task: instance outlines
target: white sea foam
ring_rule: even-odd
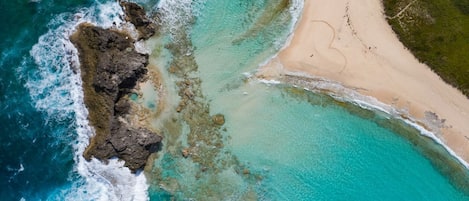
[[[37,109],[48,114],[49,121],[62,121],[71,116],[75,117],[76,137],[76,142],[72,143],[74,150],[75,170],[82,178],[75,181],[71,188],[65,190],[58,195],[50,195],[56,199],[76,200],[148,200],[146,179],[143,174],[134,175],[116,159],[110,160],[107,165],[97,160],[86,161],[82,155],[90,139],[94,132],[87,119],[88,113],[83,101],[83,94],[77,50],[69,40],[69,36],[74,32],[77,25],[83,22],[87,22],[107,28],[121,25],[123,12],[117,2],[109,2],[104,4],[97,4],[89,8],[80,10],[77,14],[65,13],[58,16],[49,24],[50,30],[39,38],[39,42],[31,49],[30,54],[38,70],[29,74],[26,85]],[[28,59],[24,59],[23,65],[31,65]]]
[[[420,131],[421,134],[428,137],[432,139],[437,143],[444,147],[448,153],[458,160],[465,168],[469,169],[469,163],[468,163],[462,158],[457,154],[449,147],[438,137],[433,132],[429,131],[417,123],[416,122],[415,120],[411,119],[403,119],[401,118],[404,122],[411,126]]]
[[[293,22],[290,26],[290,31],[293,31],[296,26],[297,23],[299,19],[300,18],[303,11],[304,5],[304,0],[293,0],[289,9],[289,11],[293,19],[292,22]]]
[[[24,164],[20,164],[20,168],[18,169],[18,173],[19,173],[25,170],[24,166],[22,165]]]
[[[91,20],[93,21],[100,26],[107,28],[113,26],[114,22],[118,25],[122,23],[124,14],[123,11],[120,6],[117,2],[108,2],[104,4],[98,4],[97,7],[96,12],[97,10],[98,17],[89,16],[91,17],[89,18],[95,18]]]
[[[293,0],[289,9],[290,15],[292,19],[288,27],[288,34],[285,41],[283,38],[279,39],[274,42],[277,45],[275,45],[279,50],[279,51],[259,64],[260,67],[267,65],[270,61],[276,57],[280,51],[288,47],[289,46],[294,35],[294,30],[295,30],[304,8],[304,0]]]
[[[299,20],[303,11],[304,5],[304,0],[295,0],[291,1],[291,6],[289,7],[289,11],[292,18],[292,19],[288,27],[289,28],[287,40],[282,44],[280,44],[281,48],[279,49],[281,50],[289,46],[289,45],[294,34],[294,30],[295,30]]]
[[[190,25],[194,22],[195,18],[201,15],[200,10],[206,2],[206,0],[200,0],[196,1],[190,0],[161,0],[152,10],[156,11],[160,14],[163,25],[163,31],[173,34],[176,34],[182,31],[190,32]]]
[[[392,118],[400,120],[404,122],[408,125],[418,130],[421,135],[431,138],[435,142],[444,147],[446,151],[468,169],[469,169],[469,164],[459,156],[438,137],[434,133],[438,131],[431,131],[420,125],[425,122],[420,122],[409,114],[407,110],[401,109],[400,110],[390,105],[384,103],[371,96],[366,96],[359,93],[355,89],[347,88],[340,83],[322,78],[309,75],[302,73],[294,73],[290,72],[285,74],[301,78],[306,78],[306,80],[293,78],[285,81],[288,84],[290,84],[296,87],[301,87],[308,91],[325,93],[337,100],[354,104],[368,110],[378,111],[388,116],[388,118]],[[281,81],[266,80],[260,79],[259,82],[269,84],[274,83],[278,83]]]
[[[154,10],[158,10],[159,13],[161,13],[162,21],[164,23],[165,31],[171,33],[175,33],[179,32],[191,22],[194,18],[193,8],[192,4],[192,0],[161,0]]]
[[[147,47],[145,42],[143,41],[139,41],[135,43],[135,50],[140,53],[145,54],[151,54],[151,49]]]
[[[276,80],[272,80],[260,79],[259,82],[269,85],[274,85],[281,84],[281,82]]]
[[[25,169],[22,163],[21,162],[18,169],[10,167],[11,166],[7,166],[6,169],[11,172],[14,172],[12,176],[10,176],[9,181],[10,182],[20,173],[24,171]]]

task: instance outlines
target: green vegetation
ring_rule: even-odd
[[[469,0],[452,0],[453,3],[463,14],[468,15],[469,15]]]
[[[386,15],[389,23],[407,48],[422,62],[426,64],[436,72],[442,79],[461,90],[469,98],[469,0],[383,0]]]

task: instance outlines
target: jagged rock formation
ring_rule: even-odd
[[[70,38],[79,51],[81,73],[85,98],[84,102],[89,112],[89,123],[94,127],[96,134],[91,140],[84,154],[85,159],[89,160],[93,157],[105,161],[110,158],[117,157],[125,161],[125,166],[134,171],[143,168],[149,155],[160,148],[162,137],[147,129],[132,125],[126,118],[131,111],[131,106],[126,96],[147,73],[148,55],[137,52],[134,46],[135,41],[127,34],[116,30],[105,29],[84,23],[79,26],[76,31]],[[126,13],[133,13],[131,22],[145,24],[144,35],[140,38],[147,38],[155,33],[154,25],[148,25],[142,8],[131,3],[123,3],[128,6]],[[136,7],[136,12],[132,11]]]
[[[132,23],[138,31],[140,35],[139,41],[141,39],[147,39],[154,35],[156,32],[156,24],[152,23],[150,19],[147,18],[145,14],[145,10],[140,6],[137,4],[129,2],[120,2],[120,4],[124,11],[126,15],[126,20]]]

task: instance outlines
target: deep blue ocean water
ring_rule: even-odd
[[[423,153],[405,138],[378,123],[376,119],[361,117],[339,106],[330,99],[314,95],[293,95],[288,87],[267,85],[245,80],[259,65],[280,49],[291,31],[295,8],[270,16],[269,12],[275,9],[276,0],[244,0],[161,1],[174,16],[163,18],[189,26],[204,93],[213,113],[222,112],[226,117],[227,151],[232,153],[255,174],[261,175],[263,179],[253,183],[231,170],[206,178],[222,180],[222,186],[212,186],[210,180],[185,178],[195,167],[187,160],[165,154],[164,147],[160,158],[153,166],[162,168],[168,177],[178,180],[180,187],[171,192],[160,188],[160,181],[146,181],[141,173],[137,178],[115,160],[106,166],[96,161],[84,162],[81,154],[90,134],[86,121],[77,75],[70,70],[76,63],[76,53],[67,38],[79,21],[89,21],[106,27],[118,20],[119,10],[114,1],[77,0],[69,1],[48,0],[30,1],[12,1],[0,0],[0,100],[0,194],[0,200],[161,200],[191,198],[184,195],[215,200],[246,200],[253,198],[245,194],[251,190],[262,200],[464,200],[468,199]],[[212,197],[200,187],[233,193],[222,197]],[[157,11],[159,1],[143,1],[138,0],[151,12]],[[163,72],[170,56],[162,54],[156,57]],[[196,23],[184,22],[184,15],[197,15]],[[176,93],[170,87],[169,93]]]
[[[36,200],[44,199],[53,191],[71,184],[69,179],[73,177],[72,169],[74,164],[72,143],[76,137],[73,113],[58,119],[36,108],[28,90],[25,86],[28,74],[36,74],[37,66],[24,64],[31,60],[29,53],[33,45],[38,42],[38,38],[50,29],[46,26],[57,14],[73,11],[79,8],[90,5],[92,1],[51,1],[47,0],[36,3],[25,1],[2,1],[0,3],[1,28],[0,55],[0,132],[0,184],[3,188],[0,192],[0,197],[4,200],[18,200],[23,197]]]
[[[95,162],[84,163],[81,154],[91,132],[86,122],[86,110],[84,110],[78,75],[73,73],[72,67],[77,64],[77,55],[68,38],[74,26],[81,20],[107,25],[120,14],[112,9],[119,8],[115,2],[111,4],[97,1],[1,1],[2,29],[0,47],[0,106],[1,110],[0,123],[0,149],[2,153],[0,157],[0,180],[2,188],[0,195],[2,200],[86,200],[95,200],[99,198],[107,200],[116,200],[119,194],[112,191],[121,191],[120,188],[109,189],[111,185],[94,165],[101,163]],[[115,170],[116,174],[127,174],[128,170],[121,171]],[[116,168],[112,165],[123,166],[114,162],[107,168]],[[135,182],[135,177],[127,181]]]

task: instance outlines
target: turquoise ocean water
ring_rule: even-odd
[[[162,1],[139,0],[151,14],[157,11],[162,12],[163,34],[146,45],[153,50],[152,60],[162,74],[169,100],[178,100],[176,85],[177,77],[166,72],[174,56],[163,47],[176,39],[177,33],[186,33],[192,45],[178,47],[196,60],[198,68],[191,76],[201,80],[202,101],[210,107],[210,114],[223,113],[227,122],[220,130],[224,146],[220,150],[221,154],[213,163],[236,162],[217,171],[199,171],[202,167],[174,152],[171,139],[185,145],[190,128],[186,125],[179,129],[177,136],[165,136],[166,144],[146,172],[133,175],[115,159],[106,165],[97,161],[85,162],[81,155],[92,132],[86,122],[86,111],[83,105],[79,76],[70,69],[77,64],[76,51],[67,39],[76,24],[86,21],[102,26],[111,26],[113,21],[119,22],[122,12],[114,1],[77,0],[64,2],[51,0],[27,1],[1,1],[0,63],[0,166],[0,200],[189,200],[456,200],[468,200],[466,181],[467,171],[459,164],[460,173],[446,167],[456,164],[442,147],[419,135],[418,131],[407,127],[379,112],[371,112],[349,103],[337,101],[326,95],[313,93],[284,84],[265,84],[252,77],[259,65],[267,60],[284,45],[301,10],[301,1],[264,0],[200,0]],[[170,135],[169,129],[162,127],[163,134]],[[156,126],[165,126],[154,119]],[[451,165],[443,164],[451,160]]]

